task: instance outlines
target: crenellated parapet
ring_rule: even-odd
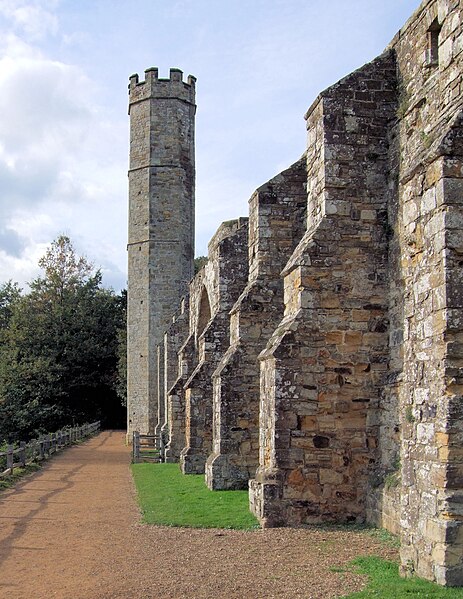
[[[131,105],[138,102],[151,98],[156,99],[170,99],[174,98],[195,106],[195,97],[196,77],[189,75],[186,82],[183,81],[183,73],[180,69],[174,68],[170,68],[169,78],[159,78],[159,71],[157,67],[151,67],[145,71],[145,80],[139,81],[139,74],[134,74],[129,77],[129,115]]]

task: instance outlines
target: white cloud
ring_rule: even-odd
[[[33,1],[29,0],[0,0],[0,15],[9,20],[12,25],[29,39],[32,41],[42,40],[48,35],[54,35],[58,32],[59,24],[57,16],[53,11],[58,5],[57,0],[47,0],[44,2],[37,0]]]
[[[143,69],[156,61],[166,75],[169,66],[177,66],[198,76],[197,159],[197,251],[204,254],[207,242],[221,221],[247,214],[247,201],[254,189],[298,158],[304,149],[305,126],[302,116],[319,91],[347,72],[375,55],[395,32],[386,17],[403,10],[405,14],[418,0],[353,1],[350,7],[340,0],[328,4],[318,0],[262,0],[222,3],[209,0],[139,0],[137,12],[130,2],[61,2],[57,0],[0,0],[0,257],[0,282],[11,277],[21,282],[37,275],[36,262],[52,239],[63,232],[70,235],[78,249],[103,268],[107,283],[117,286],[125,283],[127,208],[127,120],[124,90],[128,75],[138,63]],[[373,49],[377,36],[387,38]],[[152,24],[158,25],[154,36]]]
[[[0,194],[0,249],[4,253],[0,265],[0,281],[11,278],[11,268],[21,284],[37,275],[37,261],[47,243],[65,230],[73,239],[80,239],[91,260],[94,248],[99,260],[106,263],[108,274],[116,254],[120,264],[122,250],[116,251],[112,243],[100,244],[100,239],[116,237],[118,241],[114,246],[123,246],[126,218],[125,178],[126,164],[126,123],[112,123],[98,104],[98,89],[79,67],[48,58],[35,48],[12,34],[4,37],[0,47]],[[114,268],[115,274],[109,282],[115,286],[124,285],[125,276],[118,268]]]

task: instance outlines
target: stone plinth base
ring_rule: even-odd
[[[286,525],[281,513],[282,497],[282,486],[276,474],[267,476],[257,473],[255,479],[249,480],[249,494],[250,510],[256,517],[263,528],[277,527]]]
[[[330,523],[342,524],[353,523],[362,524],[365,520],[365,516],[354,509],[350,511],[346,509],[341,511],[332,508],[330,504],[320,502],[315,496],[307,494],[302,496],[282,477],[283,473],[278,471],[261,474],[258,470],[255,479],[249,480],[249,490],[250,510],[258,519],[263,528],[267,528],[283,526],[291,526],[295,527],[313,524]]]
[[[194,448],[186,448],[181,451],[180,457],[180,467],[183,474],[204,474],[207,456],[201,453],[196,452]]]
[[[367,495],[366,506],[366,521],[371,524],[379,528],[383,528],[396,535],[400,535],[400,486],[395,486],[387,488],[384,484],[379,487],[370,490]]]
[[[212,454],[208,459],[206,463],[206,483],[209,489],[214,490],[242,490],[248,488],[249,473],[247,467],[240,468],[230,462],[229,456],[223,455]]]

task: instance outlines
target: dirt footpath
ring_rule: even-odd
[[[66,450],[45,464],[42,470],[21,482],[16,488],[0,495],[0,598],[5,599],[96,599],[239,598],[328,598],[362,588],[364,580],[355,574],[331,571],[360,554],[374,553],[393,558],[395,552],[380,545],[367,535],[334,531],[278,529],[247,532],[240,531],[179,529],[141,525],[129,468],[130,455],[121,432],[105,432],[85,443]]]

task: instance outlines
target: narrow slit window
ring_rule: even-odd
[[[427,53],[426,60],[427,66],[434,66],[438,65],[439,61],[439,35],[441,30],[441,26],[438,21],[438,19],[435,19],[428,30],[427,35]]]

